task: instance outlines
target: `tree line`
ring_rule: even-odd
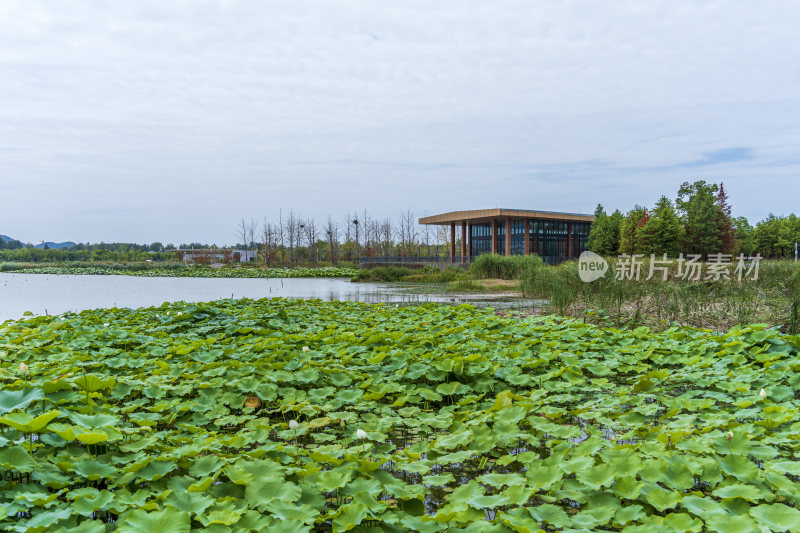
[[[259,251],[261,260],[268,264],[288,264],[329,262],[333,264],[358,261],[362,257],[433,256],[446,253],[445,244],[449,239],[448,228],[437,226],[419,225],[413,212],[409,209],[401,212],[397,218],[371,216],[366,209],[346,213],[344,217],[338,220],[329,215],[322,223],[312,217],[304,217],[292,210],[286,212],[280,210],[276,219],[272,220],[265,218],[260,223],[253,219],[248,222],[243,217],[237,227],[237,239],[240,247]]]
[[[149,244],[118,243],[78,244],[69,248],[55,249],[38,248],[20,243],[0,249],[0,261],[17,262],[70,262],[75,261],[132,262],[177,260],[174,250],[224,248],[231,247],[258,251],[258,262],[269,265],[285,265],[354,262],[363,257],[418,256],[443,256],[448,254],[449,227],[419,225],[414,212],[407,208],[395,218],[371,216],[367,210],[355,210],[338,219],[329,216],[323,221],[301,215],[294,210],[279,210],[277,216],[271,220],[265,217],[262,221],[241,219],[235,230],[236,244],[228,246],[196,242],[177,245],[155,242]]]
[[[749,256],[759,253],[765,258],[793,258],[795,242],[800,242],[800,218],[794,215],[778,216],[772,214],[752,227],[745,217],[734,217],[724,186],[699,180],[692,183],[683,182],[674,201],[663,195],[651,210],[638,204],[624,215],[618,210],[608,215],[601,204],[597,206],[587,245],[588,249],[601,255],[635,254],[676,256],[680,253],[707,255],[718,253]]]

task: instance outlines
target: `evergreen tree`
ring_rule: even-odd
[[[587,242],[587,249],[601,255],[614,255],[618,253],[619,245],[619,229],[622,216],[617,210],[611,215],[607,215],[601,204],[598,204],[594,214],[595,219],[591,227]]]
[[[649,215],[646,208],[637,205],[631,210],[627,214],[622,220],[620,226],[620,231],[619,252],[622,254],[630,254],[643,253],[640,240],[640,235],[641,228],[645,226],[648,220]]]
[[[719,189],[716,184],[709,184],[702,180],[698,180],[693,183],[684,182],[679,190],[676,204],[684,225],[685,230],[684,249],[691,253],[700,253],[704,258],[713,253],[718,253],[722,251],[723,238],[720,224],[724,213],[717,203],[717,194]]]
[[[731,253],[737,249],[734,226],[731,219],[732,209],[728,202],[727,195],[724,188],[724,183],[720,183],[719,187],[719,191],[716,197],[716,204],[719,209],[718,217],[718,222],[722,245],[722,252],[727,253]]]
[[[662,196],[659,200],[646,223],[638,233],[639,249],[641,253],[661,255],[665,253],[673,257],[677,255],[683,242],[684,236],[684,230],[673,204],[666,196]]]
[[[739,217],[732,219],[735,235],[736,248],[733,253],[742,253],[748,256],[752,255],[755,250],[754,229],[749,223],[745,217]]]
[[[781,223],[781,219],[770,213],[768,217],[757,224],[754,233],[755,248],[761,253],[763,257],[770,258],[778,257],[778,246]]]

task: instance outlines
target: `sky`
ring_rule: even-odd
[[[599,202],[609,210],[653,205],[662,194],[674,199],[681,182],[699,179],[725,184],[735,214],[756,222],[770,214],[799,213],[800,171],[800,3],[794,1],[440,1],[217,1],[1,0],[0,19],[0,233],[25,241],[235,243],[239,220],[273,220],[290,209],[304,217],[344,221],[348,211],[368,209],[370,216],[396,218],[408,208],[420,216],[456,210],[498,207],[591,213]]]

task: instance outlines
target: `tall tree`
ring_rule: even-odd
[[[685,239],[683,248],[691,253],[698,253],[706,257],[710,254],[722,252],[723,238],[721,228],[721,217],[725,216],[717,202],[717,194],[719,189],[717,185],[707,183],[703,180],[699,180],[692,183],[684,182],[679,189],[676,204],[685,228]]]
[[[647,221],[638,233],[639,250],[645,254],[667,254],[672,257],[677,255],[683,242],[684,236],[684,230],[673,204],[667,196],[662,196],[657,203]]]
[[[587,248],[596,253],[602,255],[613,255],[619,253],[620,225],[623,217],[618,210],[609,216],[600,203],[595,210],[595,219],[592,224],[587,241]]]
[[[638,205],[631,209],[620,223],[620,237],[619,252],[623,254],[630,254],[643,253],[642,248],[642,244],[640,241],[640,234],[641,228],[645,226],[649,218],[649,214],[646,208]]]
[[[718,217],[718,224],[720,233],[722,252],[728,253],[732,253],[737,247],[733,222],[731,218],[732,214],[732,210],[729,204],[727,195],[724,188],[724,183],[720,182],[719,189],[716,198],[716,204],[719,209]]]

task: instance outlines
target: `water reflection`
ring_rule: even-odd
[[[412,293],[406,289],[375,283],[353,283],[345,279],[324,279],[320,278],[298,279],[180,278],[158,277],[53,275],[0,273],[0,321],[20,318],[26,310],[36,314],[59,314],[64,312],[107,307],[141,307],[156,306],[168,301],[208,301],[226,298],[254,298],[277,297],[349,301],[398,303],[402,304],[436,302],[459,304],[465,301],[478,304],[493,301],[486,297]]]

